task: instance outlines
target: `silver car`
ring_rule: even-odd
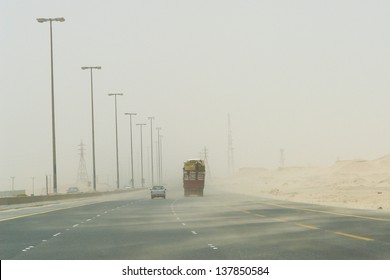
[[[77,187],[69,187],[67,191],[68,194],[79,193],[79,188]]]
[[[166,197],[166,190],[164,186],[154,186],[150,189],[151,191],[151,199],[155,198],[156,197],[161,197],[165,199]]]

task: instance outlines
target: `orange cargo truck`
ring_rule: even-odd
[[[187,196],[192,195],[203,196],[204,185],[205,181],[205,165],[203,160],[197,159],[191,159],[184,162],[183,173],[183,181],[184,195]]]

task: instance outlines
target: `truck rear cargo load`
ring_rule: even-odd
[[[183,182],[184,194],[185,196],[194,195],[203,196],[204,185],[205,179],[205,165],[203,160],[197,159],[192,159],[184,162],[183,173]]]

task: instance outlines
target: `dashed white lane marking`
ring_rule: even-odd
[[[215,245],[211,244],[208,244],[208,245],[211,249],[216,250],[218,249]]]
[[[177,217],[177,220],[180,220],[180,217]]]
[[[23,252],[27,252],[27,251],[32,249],[35,246],[29,246],[22,250]],[[102,215],[98,214],[97,213],[96,217],[92,217],[92,218],[86,220],[85,222],[88,222],[97,217],[99,217]],[[114,210],[130,205],[128,204],[115,208],[116,209],[111,209],[111,211],[115,211]],[[62,234],[63,233],[59,232],[55,234],[54,233],[53,237],[56,237]],[[80,225],[78,224],[76,224],[72,226],[74,228]],[[46,241],[48,240],[44,239],[40,242],[48,242]],[[101,214],[107,214],[109,210]],[[66,231],[70,231],[69,227],[68,229],[67,227]],[[84,222],[83,220],[81,223],[82,225]],[[133,203],[134,202],[130,203],[133,204]],[[183,225],[185,225],[184,223]]]
[[[184,226],[186,226],[186,224],[184,223],[181,224]]]
[[[193,231],[190,231],[195,235],[197,235],[197,232]]]

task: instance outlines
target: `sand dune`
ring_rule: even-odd
[[[234,176],[223,180],[223,182],[214,181],[211,185],[217,186],[223,183],[230,191],[286,200],[352,208],[368,209],[386,211],[390,211],[390,155],[374,160],[353,160],[337,161],[334,165],[325,168],[305,167],[288,167],[275,170],[269,170],[261,168],[243,168]]]

